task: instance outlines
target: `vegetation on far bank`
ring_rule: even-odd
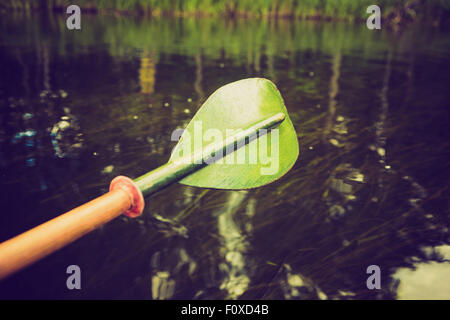
[[[120,0],[115,1],[105,0],[79,0],[75,1],[63,0],[44,0],[40,1],[26,0],[7,0],[0,4],[0,10],[7,11],[60,11],[72,4],[76,4],[86,11],[93,13],[136,14],[154,16],[168,15],[179,16],[212,16],[235,17],[258,17],[304,19],[337,19],[349,21],[368,18],[367,6],[374,4],[372,0],[242,0]],[[402,23],[412,21],[423,20],[437,24],[443,21],[447,21],[450,16],[450,0],[378,0],[374,3],[380,6],[384,18],[395,23]]]

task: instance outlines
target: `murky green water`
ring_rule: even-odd
[[[159,20],[137,21],[127,18],[83,17],[82,31],[67,31],[64,16],[48,17],[37,16],[2,16],[0,20],[0,157],[1,187],[0,242],[106,192],[110,179],[119,174],[136,177],[166,162],[175,143],[169,140],[173,129],[184,127],[202,103],[217,88],[229,82],[253,76],[269,78],[278,85],[299,136],[300,157],[293,169],[279,181],[251,191],[217,191],[174,185],[147,200],[144,214],[138,219],[119,218],[0,284],[0,298],[89,298],[198,299],[248,298],[253,299],[348,299],[425,297],[449,297],[449,156],[450,40],[448,34],[413,26],[401,31],[370,31],[359,25],[252,21],[190,20]],[[68,291],[66,268],[73,263],[82,269],[82,290]],[[381,290],[368,290],[366,268],[377,264],[381,270]]]

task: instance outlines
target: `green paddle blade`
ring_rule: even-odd
[[[282,98],[277,88],[271,81],[261,78],[251,78],[234,82],[221,87],[211,95],[194,116],[184,131],[178,143],[173,150],[169,163],[177,161],[190,154],[201,152],[209,145],[219,143],[240,130],[245,130],[253,125],[280,113],[285,115],[284,121],[277,127],[260,136],[250,136],[246,145],[238,147],[235,152],[227,152],[216,160],[184,178],[179,182],[186,185],[206,188],[229,189],[244,189],[253,188],[267,184],[283,176],[294,164],[298,156],[299,150],[297,135],[288,114]]]

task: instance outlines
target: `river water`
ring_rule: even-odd
[[[64,16],[6,15],[0,18],[0,242],[54,217],[107,191],[110,179],[118,175],[136,177],[166,162],[175,143],[170,139],[172,131],[185,126],[208,96],[220,86],[243,78],[262,77],[272,80],[281,92],[299,138],[300,155],[294,167],[282,179],[261,188],[243,191],[221,191],[174,185],[147,199],[144,214],[136,219],[120,217],[56,253],[0,283],[0,298],[169,299],[354,299],[450,298],[449,207],[449,156],[450,43],[448,33],[414,25],[397,30],[369,30],[362,24],[254,20],[188,19],[135,19],[124,17],[83,16],[81,31],[67,31]],[[67,290],[67,266],[78,265],[82,273],[82,290]],[[381,289],[367,289],[368,266],[378,265],[381,276]]]

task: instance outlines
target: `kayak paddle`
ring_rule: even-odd
[[[144,208],[144,197],[152,194],[177,181],[186,185],[206,188],[229,189],[245,189],[258,187],[274,181],[284,175],[295,163],[299,150],[297,136],[279,91],[270,80],[259,78],[250,78],[228,84],[215,91],[200,108],[183,132],[167,163],[133,180],[124,176],[118,176],[111,181],[110,192],[0,244],[0,280],[61,248],[122,214],[132,217],[140,216]]]

